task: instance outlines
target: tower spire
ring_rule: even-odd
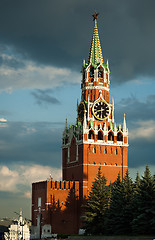
[[[123,132],[127,131],[126,130],[126,126],[125,113],[124,114],[123,127]]]
[[[97,25],[98,15],[100,14],[96,13],[96,11],[95,9],[95,13],[92,15],[94,19],[93,19],[95,22],[94,31],[92,39],[90,51],[89,53],[88,64],[96,65],[101,63],[102,65],[103,63],[103,59],[101,47],[99,37]]]

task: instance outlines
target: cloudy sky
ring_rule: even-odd
[[[149,164],[152,174],[155,174],[155,160],[154,156],[155,136],[155,18],[154,10],[155,6],[154,0],[78,0],[59,0],[55,1],[47,0],[19,1],[0,0],[0,131],[0,217],[15,216],[14,211],[18,211],[21,206],[26,217],[30,217],[31,205],[31,182],[45,180],[52,174],[53,178],[59,180],[61,176],[61,142],[66,116],[69,124],[74,124],[76,119],[76,103],[81,94],[80,86],[82,59],[87,60],[94,26],[92,15],[95,9],[99,14],[98,26],[104,61],[109,60],[111,75],[111,88],[110,95],[114,97],[115,103],[115,120],[118,124],[122,123],[124,113],[126,113],[127,125],[129,129],[129,169],[133,179],[137,170],[143,175],[145,165]]]

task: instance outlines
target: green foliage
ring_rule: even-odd
[[[85,223],[86,233],[93,234],[113,234],[117,235],[126,234],[155,234],[155,175],[152,177],[148,166],[146,166],[144,176],[140,179],[138,172],[134,184],[130,176],[128,171],[121,182],[120,173],[116,180],[113,184],[106,186],[106,180],[104,176],[102,176],[101,169],[99,168],[97,176],[93,183],[91,191],[86,205],[85,206]]]
[[[135,209],[133,218],[132,223],[133,232],[137,233],[138,234],[151,234],[155,233],[155,186],[154,178],[152,177],[148,166],[147,165],[144,174],[144,175],[140,181],[139,187],[138,187],[136,195],[135,193],[134,203],[134,207]]]
[[[98,173],[94,182],[93,183],[91,191],[87,201],[87,204],[84,206],[85,210],[85,228],[87,233],[96,234],[104,233],[103,232],[103,228],[104,216],[107,209],[109,205],[109,201],[110,191],[108,187],[106,187],[106,180],[104,176],[102,176],[101,171],[101,170],[99,167]]]
[[[133,184],[128,172],[128,170],[122,182],[120,179],[120,175],[119,174],[117,179],[114,183],[112,188],[111,197],[111,202],[109,210],[106,215],[105,222],[105,232],[108,234],[117,234],[130,233],[131,231],[131,227],[130,222],[132,218],[131,205],[131,204],[133,197]]]

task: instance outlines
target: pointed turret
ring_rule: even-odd
[[[23,224],[23,218],[22,213],[22,209],[20,208],[19,223],[19,224]]]
[[[107,58],[107,67],[109,67],[109,63]]]
[[[94,15],[93,15],[95,23],[93,36],[92,39],[91,46],[89,54],[88,63],[89,65],[90,63],[94,66],[98,64],[103,64],[103,59],[101,47],[99,37],[97,25],[97,18],[96,14],[97,16],[96,10]]]
[[[126,130],[126,122],[125,118],[125,114],[124,112],[124,116],[123,127],[123,132],[126,132],[127,128]]]
[[[88,107],[87,118],[88,122],[89,120],[89,106],[90,108],[89,99],[89,94],[88,97]]]
[[[114,124],[114,98],[112,98],[112,121]]]
[[[67,117],[66,119],[65,126],[65,130],[68,128],[67,123]]]

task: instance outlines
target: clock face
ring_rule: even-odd
[[[81,102],[78,107],[77,111],[78,119],[81,123],[82,122],[84,118],[84,114],[85,106],[83,102]]]
[[[107,102],[102,100],[98,100],[100,101],[95,102],[93,106],[92,111],[96,119],[101,120],[106,120],[104,119],[108,118],[109,114],[110,114],[110,110],[109,106]]]

